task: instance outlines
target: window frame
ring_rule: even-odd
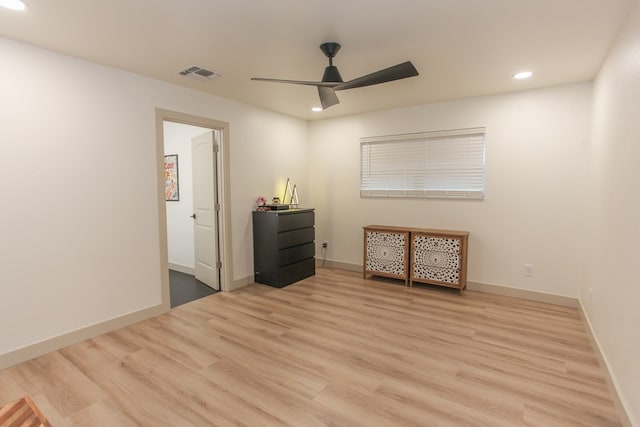
[[[486,127],[448,130],[360,138],[360,198],[438,198],[483,200],[485,192],[486,162],[485,156],[486,144]],[[389,155],[397,157],[397,162],[374,159],[370,147],[377,145],[379,150],[388,150]],[[381,169],[371,172],[372,163],[377,163],[376,167],[392,167],[391,172]],[[416,155],[420,160],[416,163],[415,156],[411,157],[411,168],[407,168],[411,153]],[[431,157],[441,157],[441,160],[432,161]],[[375,181],[378,181],[380,188],[375,188]],[[447,142],[457,145],[446,147]],[[415,184],[422,181],[419,189]],[[440,189],[434,183],[439,181]],[[403,153],[403,146],[405,159],[401,160]],[[421,168],[416,172],[416,164]],[[450,172],[448,176],[441,171]],[[385,174],[389,179],[385,182],[381,182],[386,179]],[[404,184],[398,184],[404,180]]]

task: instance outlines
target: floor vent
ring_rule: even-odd
[[[222,76],[222,74],[212,71],[196,66],[192,66],[178,72],[180,75],[197,80],[213,80],[217,78]]]

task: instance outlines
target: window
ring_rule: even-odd
[[[484,160],[485,128],[479,128],[412,134],[361,138],[360,146],[361,156],[361,176],[360,193],[362,197],[407,197],[484,199]]]

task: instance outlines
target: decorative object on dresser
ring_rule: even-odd
[[[255,282],[280,288],[308,277],[315,275],[315,249],[314,242],[315,234],[313,209],[290,209],[286,210],[253,211],[254,278]]]
[[[257,202],[257,206],[256,210],[261,211],[263,211],[270,210],[268,206],[266,204],[266,198],[262,196],[259,196],[256,201]]]
[[[402,279],[411,286],[417,282],[449,287],[458,289],[461,294],[466,287],[468,237],[470,232],[464,231],[427,229],[377,225],[364,226],[364,263],[363,278],[369,274]]]

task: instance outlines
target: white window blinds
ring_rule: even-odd
[[[361,185],[360,192],[362,197],[419,197],[484,199],[484,160],[485,128],[480,128],[378,137],[361,138],[360,146],[361,154]]]

